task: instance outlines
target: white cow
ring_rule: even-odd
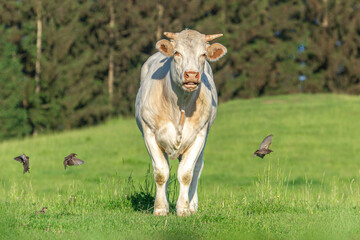
[[[177,177],[180,184],[180,192],[176,207],[177,215],[186,216],[197,211],[198,206],[197,185],[203,166],[203,155],[208,133],[216,115],[217,101],[217,94],[210,65],[206,60],[215,61],[225,55],[227,50],[223,45],[216,43],[211,45],[207,42],[223,35],[221,34],[205,35],[193,30],[184,30],[179,33],[164,33],[171,41],[163,39],[156,43],[156,48],[160,51],[150,57],[142,67],[140,88],[136,100],[136,118],[137,124],[144,138],[145,144],[152,161],[153,171],[157,189],[154,210],[154,215],[167,215],[170,210],[166,193],[169,176],[169,164],[168,157],[180,160]]]

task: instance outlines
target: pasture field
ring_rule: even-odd
[[[156,217],[151,214],[154,194],[154,183],[150,169],[150,160],[134,118],[112,120],[100,126],[60,133],[43,135],[31,138],[0,142],[0,239],[180,239],[360,239],[360,233],[360,96],[326,95],[292,95],[233,101],[220,104],[215,122],[210,132],[204,156],[205,164],[199,186],[199,212],[189,217],[176,217],[174,207],[178,192],[178,184],[175,176],[178,161],[170,160],[172,174],[169,185],[170,215],[166,217]],[[262,159],[251,156],[264,137],[271,133],[275,135],[271,147],[274,152]],[[85,165],[70,167],[65,171],[62,164],[64,157],[72,152],[77,153],[79,158],[85,161]],[[22,165],[11,159],[25,152],[30,158],[30,174],[22,174]],[[34,214],[45,206],[49,208],[45,214]]]

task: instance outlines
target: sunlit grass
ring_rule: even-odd
[[[360,132],[357,125],[360,118],[360,98],[355,96],[329,95],[293,95],[234,101],[219,105],[216,122],[210,132],[205,153],[205,164],[199,187],[199,212],[191,217],[183,218],[177,217],[174,210],[178,192],[178,187],[175,175],[178,163],[171,160],[172,175],[169,187],[170,215],[164,218],[152,216],[155,188],[149,167],[150,161],[134,119],[119,119],[110,121],[103,126],[18,140],[7,141],[0,144],[0,239],[15,239],[25,236],[32,239],[97,239],[101,238],[114,239],[190,239],[232,239],[241,237],[249,239],[355,239],[360,237],[360,169],[357,154],[360,150]],[[251,157],[263,138],[269,134],[275,134],[270,148],[275,151],[263,159]],[[70,167],[65,171],[62,164],[64,157],[73,151],[86,163],[81,166]],[[30,156],[30,174],[22,175],[22,165],[11,159],[23,152]],[[48,207],[47,214],[34,214],[44,206]]]

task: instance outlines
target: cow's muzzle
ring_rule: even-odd
[[[184,80],[183,85],[184,89],[188,91],[192,91],[196,90],[200,82],[200,74],[199,72],[189,71],[185,71],[184,74]]]

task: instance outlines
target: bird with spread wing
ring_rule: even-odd
[[[21,155],[14,158],[14,160],[15,160],[23,164],[24,169],[23,171],[24,175],[26,172],[29,172],[29,157],[24,154],[21,154]]]
[[[254,152],[253,157],[257,156],[261,158],[264,158],[265,155],[270,153],[273,152],[273,151],[269,149],[269,147],[271,143],[273,136],[272,134],[271,134],[264,139],[260,145],[260,148]]]
[[[73,153],[69,154],[69,155],[65,157],[63,164],[64,164],[65,169],[66,171],[67,166],[80,165],[84,163],[84,161],[77,158],[76,157],[77,154]]]

